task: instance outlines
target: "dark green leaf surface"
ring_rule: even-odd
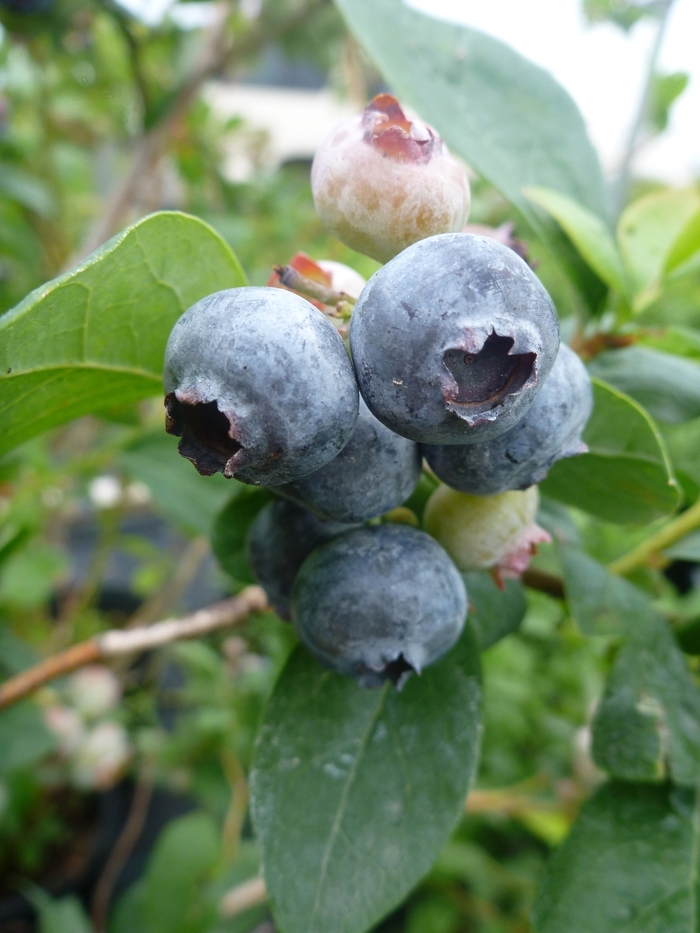
[[[648,410],[654,418],[667,423],[678,423],[700,416],[700,364],[691,360],[644,347],[632,346],[622,349],[602,353],[593,360],[589,367],[591,374],[605,381],[633,398]]]
[[[525,615],[526,603],[524,591],[521,582],[514,580],[505,580],[504,589],[499,589],[488,572],[471,572],[463,574],[469,598],[469,617],[475,631],[480,650],[484,650],[517,629]]]
[[[573,617],[585,634],[615,633],[623,635],[624,639],[593,723],[593,755],[597,764],[613,776],[632,781],[661,780],[669,774],[679,783],[695,784],[700,776],[700,694],[668,624],[653,608],[647,596],[627,581],[612,575],[601,565],[585,554],[564,550],[562,556],[567,600]]]
[[[533,917],[537,933],[696,933],[700,927],[700,804],[697,791],[675,788],[670,785],[629,785],[614,783],[603,787],[585,804],[569,837],[550,861],[534,907]]]
[[[213,551],[222,569],[237,583],[242,585],[255,582],[246,558],[246,540],[250,527],[260,511],[271,500],[271,494],[267,490],[237,484],[237,490],[217,516],[213,528],[211,543]]]
[[[624,634],[636,625],[648,624],[655,613],[646,594],[622,578],[609,573],[604,566],[588,555],[570,548],[561,548],[561,557],[567,603],[573,618],[584,635]]]
[[[243,273],[234,255],[218,234],[197,218],[174,212],[163,212],[146,218],[112,239],[79,267],[31,293],[20,305],[0,317],[0,455],[33,436],[83,414],[160,393],[164,347],[175,321],[192,303],[215,291],[245,284]]]
[[[493,184],[537,226],[542,225],[522,190],[528,186],[545,186],[564,193],[600,217],[606,217],[608,209],[605,185],[598,158],[587,136],[582,117],[569,95],[547,72],[523,58],[511,48],[478,30],[447,23],[418,13],[399,0],[335,0],[355,35],[396,93],[419,112],[470,165]]]
[[[475,764],[480,730],[480,696],[478,648],[469,624],[460,642],[445,658],[409,681],[400,693],[388,684],[380,690],[365,690],[350,679],[324,670],[301,648],[296,649],[276,686],[259,735],[251,781],[254,825],[262,848],[264,873],[280,933],[362,933],[400,902],[433,863],[462,809]]]
[[[646,523],[673,512],[679,504],[679,492],[661,436],[646,412],[635,401],[604,382],[594,380],[594,410],[582,437],[590,449],[587,454],[561,460],[553,466],[541,487],[546,496],[581,509],[606,521],[618,523]]]
[[[207,535],[211,532],[215,517],[231,494],[232,490],[241,486],[237,481],[224,478],[222,474],[205,477],[201,476],[190,462],[177,453],[178,439],[166,434],[164,430],[155,434],[147,434],[126,448],[119,456],[119,463],[130,477],[146,485],[159,508],[178,525],[192,532]]]

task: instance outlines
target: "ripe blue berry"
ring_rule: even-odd
[[[388,680],[401,687],[412,670],[418,672],[448,651],[459,637],[467,615],[467,595],[462,578],[446,553],[429,535],[405,525],[386,524],[348,531],[316,549],[303,564],[294,586],[292,602],[292,618],[300,639],[318,660],[335,671],[355,677],[364,687],[375,687]]]
[[[285,620],[290,620],[292,588],[299,569],[307,557],[316,547],[351,527],[346,524],[323,521],[307,510],[291,502],[279,500],[269,504],[262,509],[251,526],[246,544],[247,556],[252,572],[279,616]]]
[[[421,456],[418,444],[397,435],[376,419],[360,398],[360,409],[355,429],[350,440],[334,460],[302,479],[276,488],[276,492],[315,512],[321,518],[340,522],[359,523],[380,515],[398,506],[409,497],[417,485],[421,471]]]
[[[590,379],[581,359],[567,345],[561,345],[554,367],[532,405],[522,420],[506,433],[483,443],[460,446],[424,446],[423,450],[428,463],[439,479],[455,490],[479,496],[488,496],[511,490],[523,490],[544,480],[550,467],[559,459],[585,452],[587,448],[581,439],[581,433],[591,413],[593,400]]]
[[[366,285],[355,308],[350,329],[350,342],[360,389],[367,404],[378,419],[400,435],[428,444],[463,444],[483,441],[508,431],[524,416],[552,367],[559,347],[559,324],[551,299],[531,269],[514,251],[490,238],[458,233],[430,237],[411,246],[377,272]]]
[[[346,349],[335,327],[304,298],[282,289],[247,287],[218,292],[196,303],[176,323],[166,347],[164,377],[167,432],[182,438],[178,449],[204,476],[219,472],[247,483],[273,485],[289,482],[316,470],[335,457],[351,437],[358,415],[358,390]]]

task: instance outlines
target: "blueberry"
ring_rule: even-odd
[[[448,555],[429,535],[405,525],[385,524],[348,531],[315,550],[303,564],[294,586],[292,602],[292,618],[300,639],[318,660],[335,671],[355,677],[364,687],[375,687],[388,680],[401,687],[412,670],[418,672],[447,652],[459,636],[467,615],[467,596],[463,581]]]
[[[26,15],[30,15],[49,10],[53,6],[54,0],[0,0],[0,6],[19,14]]]
[[[424,446],[423,451],[428,463],[439,479],[454,489],[480,496],[494,495],[509,490],[522,490],[544,480],[550,467],[559,459],[585,452],[587,448],[581,439],[581,433],[591,413],[593,400],[590,379],[581,359],[567,345],[561,345],[555,364],[544,385],[523,419],[506,433],[483,443],[460,446]]]
[[[378,421],[360,398],[359,416],[351,439],[335,459],[315,472],[292,483],[276,487],[276,492],[315,512],[320,518],[351,523],[359,523],[380,515],[398,506],[410,496],[419,481],[421,470],[421,456],[418,444],[397,435]]]
[[[411,246],[373,275],[361,294],[351,321],[350,343],[362,397],[378,419],[401,435],[426,444],[463,444],[483,441],[508,431],[524,416],[552,367],[559,347],[559,324],[551,299],[531,269],[515,252],[491,238],[458,233],[431,237]]]
[[[178,449],[204,476],[219,472],[247,483],[274,485],[289,482],[314,471],[333,459],[349,440],[358,415],[358,391],[349,357],[341,337],[329,320],[301,296],[277,288],[245,287],[215,293],[193,305],[176,323],[166,347],[164,377],[167,432],[182,438]]]
[[[287,501],[280,500],[269,504],[262,509],[251,526],[246,544],[247,556],[252,572],[279,616],[286,620],[290,619],[292,587],[300,567],[314,548],[340,533],[349,529],[349,525],[336,522],[324,522],[307,510]]]

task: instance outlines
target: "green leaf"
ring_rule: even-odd
[[[666,275],[676,271],[681,271],[681,267],[693,256],[700,251],[700,208],[684,225],[673,242],[667,254],[664,271]]]
[[[569,837],[550,860],[533,908],[533,919],[537,933],[696,933],[700,924],[697,907],[700,866],[700,798],[696,790],[675,788],[671,785],[632,785],[614,783],[604,786],[584,805]]]
[[[635,345],[646,347],[669,354],[689,359],[700,363],[700,332],[688,327],[676,326],[659,329],[655,328],[638,332],[635,336]]]
[[[251,781],[253,819],[262,849],[263,870],[280,933],[362,933],[399,903],[434,862],[463,808],[476,758],[480,729],[480,696],[478,648],[469,624],[460,642],[446,657],[409,682],[400,693],[388,684],[378,690],[364,690],[351,679],[324,670],[300,647],[293,653],[275,688],[259,735]]]
[[[566,599],[572,616],[584,635],[624,634],[631,628],[651,618],[653,610],[647,596],[623,578],[610,574],[605,567],[588,555],[570,548],[562,548],[560,553],[565,584]]]
[[[244,277],[236,258],[218,234],[200,220],[182,213],[164,212],[150,216],[119,234],[74,270],[42,286],[0,319],[0,455],[35,435],[84,414],[160,393],[164,347],[175,321],[192,303],[215,291],[244,284]]]
[[[700,531],[696,531],[676,542],[668,548],[663,551],[664,557],[675,560],[679,559],[683,560],[700,562]]]
[[[691,77],[685,72],[675,72],[668,74],[654,73],[650,86],[650,98],[648,106],[648,121],[655,133],[661,133],[667,128],[672,105],[685,90]]]
[[[644,347],[632,346],[626,348],[601,353],[589,365],[590,372],[633,398],[648,410],[654,418],[667,423],[678,423],[700,416],[700,365],[694,361]]]
[[[635,633],[630,632],[616,659],[606,690],[593,722],[593,758],[599,766],[615,777],[635,781],[661,780],[668,777],[681,784],[696,784],[700,773],[700,694],[687,667],[687,662],[665,620],[657,616],[654,625],[640,626]]]
[[[55,900],[45,891],[36,887],[27,892],[28,896],[35,907],[39,916],[39,933],[91,933],[91,925],[77,897],[70,895]]]
[[[202,477],[190,462],[179,455],[177,449],[178,439],[166,434],[164,430],[155,434],[147,434],[135,441],[119,455],[118,462],[129,476],[147,486],[154,501],[162,512],[180,526],[194,533],[209,535],[216,515],[230,496],[233,488],[238,488],[241,484],[234,480],[229,480],[219,474],[209,477]]]
[[[209,815],[202,813],[191,813],[170,822],[159,837],[150,859],[140,900],[140,905],[145,927],[144,933],[201,933],[208,928],[215,916],[214,906],[202,897],[203,886],[208,880],[219,857],[219,836],[215,822]]]
[[[0,756],[0,776],[8,775],[17,770],[34,766],[57,748],[57,739],[46,727],[39,707],[31,701],[25,701],[0,712],[0,748],[3,752]]]
[[[242,585],[255,582],[247,560],[246,549],[246,541],[249,530],[257,515],[271,499],[271,494],[263,489],[247,487],[239,483],[239,487],[217,516],[213,528],[211,541],[212,549],[221,567],[237,584]]]
[[[635,298],[633,304],[635,310],[640,311],[658,296],[665,267],[675,242],[688,222],[700,208],[700,195],[692,189],[686,190],[665,190],[647,195],[635,201],[626,208],[620,219],[618,227],[618,240],[621,252],[629,273]]]
[[[619,633],[624,639],[593,723],[593,757],[597,764],[612,775],[626,780],[641,781],[661,780],[669,774],[679,783],[696,783],[700,768],[700,694],[666,620],[655,611],[646,595],[624,579],[613,576],[601,565],[585,554],[564,550],[562,556],[566,596],[572,614],[584,634]]]
[[[506,45],[477,30],[444,22],[413,10],[401,0],[335,0],[349,26],[394,91],[418,111],[477,172],[488,180],[540,230],[543,225],[522,191],[528,186],[547,186],[568,195],[596,215],[606,217],[608,209],[606,188],[598,158],[587,136],[583,120],[571,97],[547,72],[527,60]]]
[[[600,380],[593,379],[594,409],[582,437],[590,449],[587,454],[565,459],[555,463],[541,487],[546,496],[581,509],[606,521],[617,523],[647,523],[673,512],[679,504],[679,491],[662,438],[649,416],[635,401]]]
[[[527,187],[525,191],[526,196],[533,202],[548,212],[560,225],[572,241],[585,261],[610,288],[624,295],[627,291],[626,273],[618,250],[607,224],[598,216],[578,203],[570,197],[545,187]]]
[[[505,581],[504,589],[498,588],[488,572],[470,572],[463,575],[467,587],[470,609],[470,619],[475,631],[480,650],[484,650],[517,629],[525,615],[526,603],[523,587],[518,581],[512,580]]]

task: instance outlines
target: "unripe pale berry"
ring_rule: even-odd
[[[361,115],[344,121],[334,129],[318,149],[313,162],[311,178],[314,201],[321,220],[343,243],[383,263],[416,241],[440,233],[460,231],[466,222],[470,204],[470,190],[465,168],[453,159],[439,136],[428,125],[407,119],[395,97],[382,93],[373,99]]]
[[[535,522],[539,501],[538,487],[534,486],[524,491],[509,491],[497,496],[479,497],[455,491],[441,484],[430,497],[424,513],[424,527],[444,548],[461,571],[494,569],[505,577],[518,577],[527,567],[538,543],[549,543],[552,539]]]
[[[75,673],[70,679],[68,689],[68,694],[73,705],[81,715],[88,719],[99,718],[117,705],[121,696],[121,685],[115,674],[108,668],[101,665],[90,665]]]
[[[106,790],[117,782],[124,772],[133,752],[127,733],[123,726],[114,722],[101,722],[90,731],[78,748],[72,761],[72,780],[77,787],[87,790]]]

